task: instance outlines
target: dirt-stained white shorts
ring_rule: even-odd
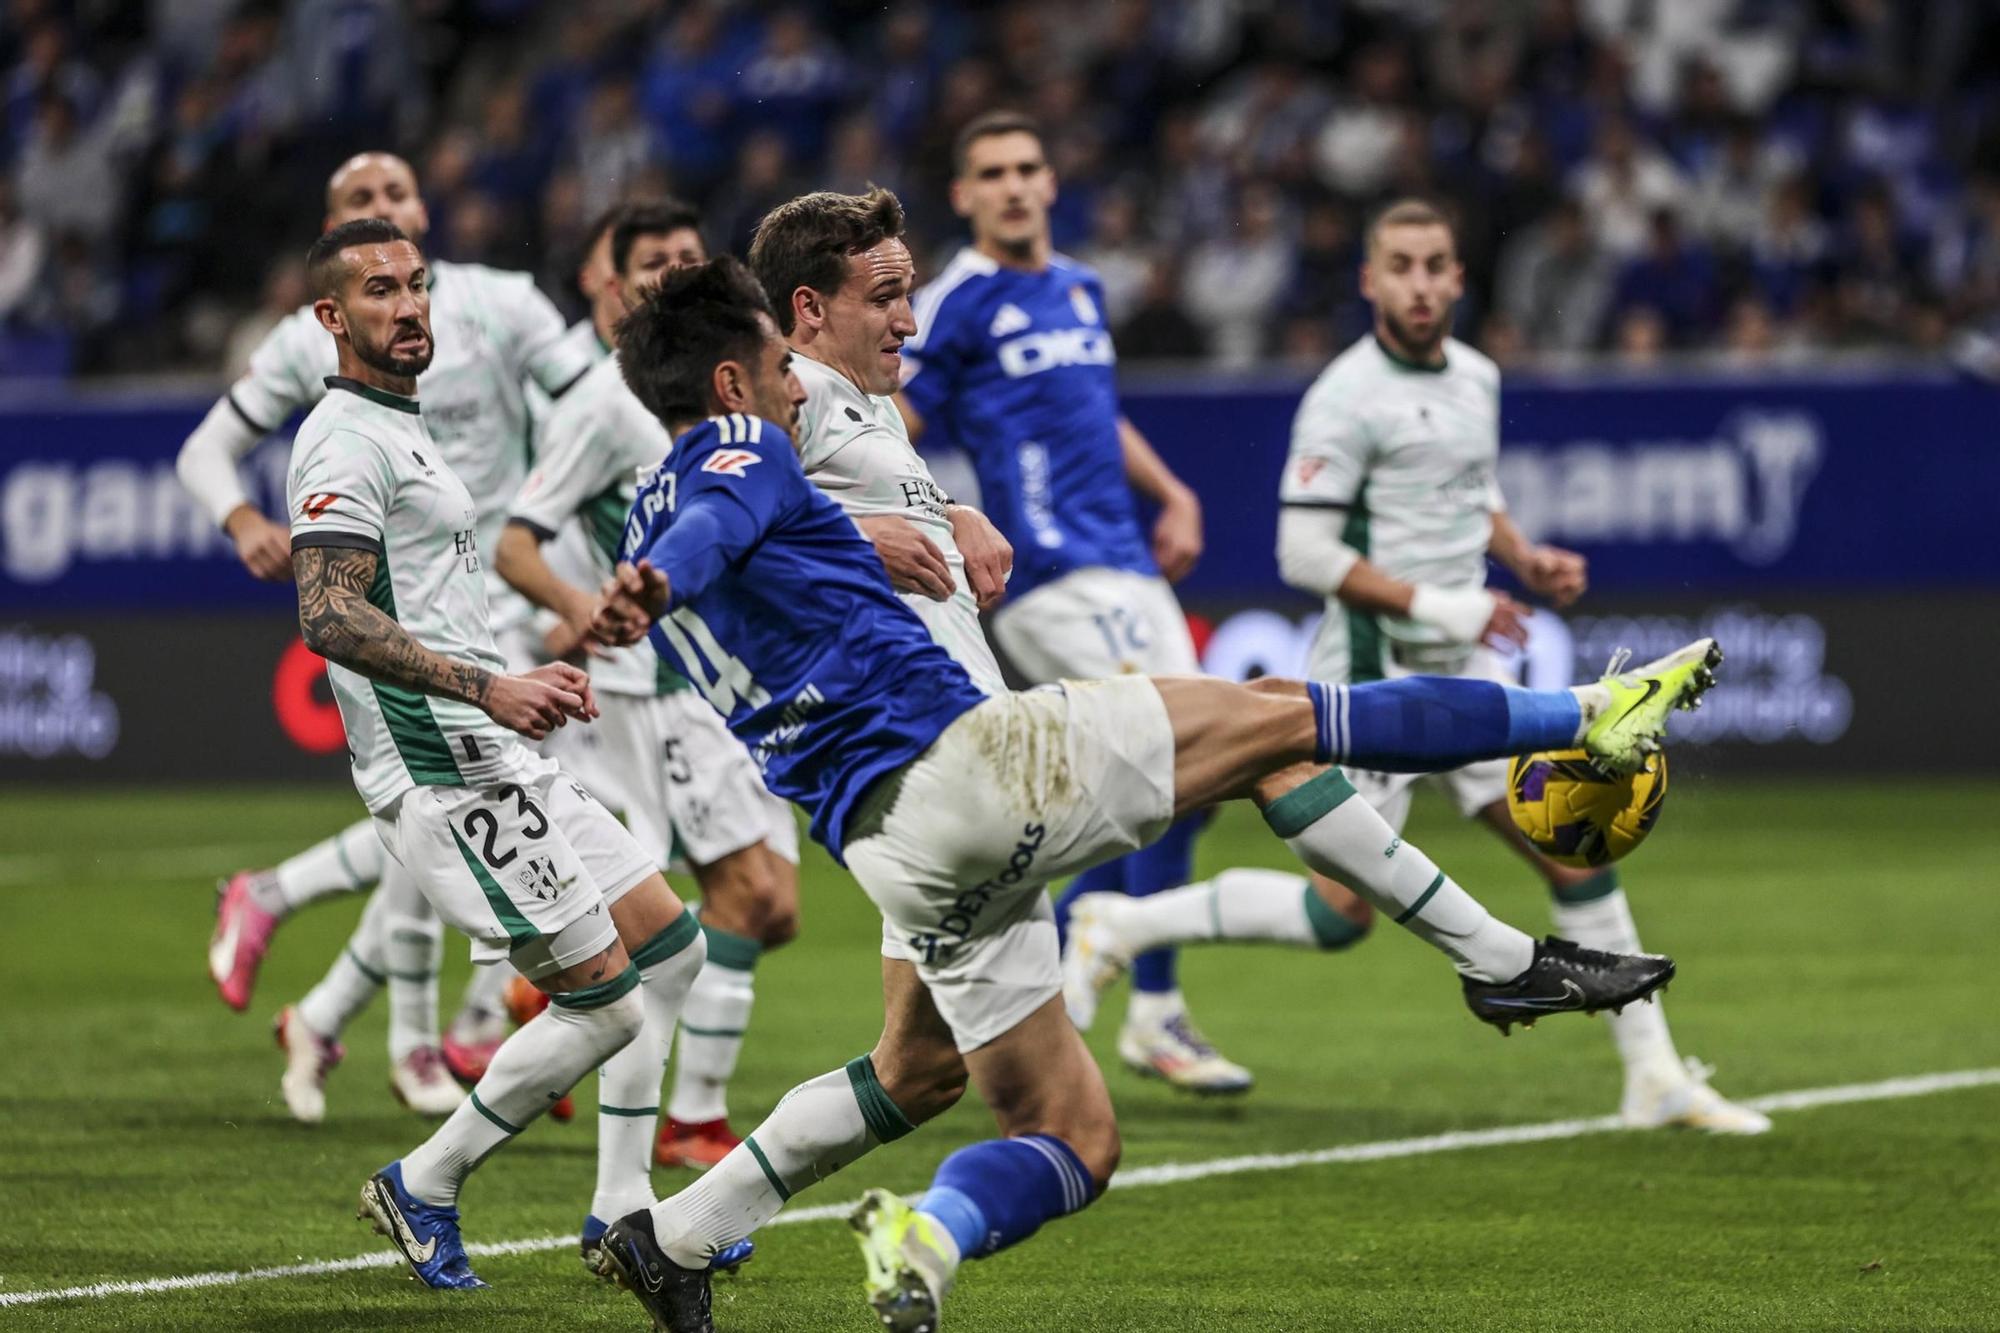
[[[1059,948],[1045,884],[1140,847],[1160,836],[1174,816],[1174,740],[1165,705],[1147,676],[1125,676],[994,695],[957,719],[922,756],[872,788],[852,814],[843,859],[885,918],[883,954],[913,962],[961,1050],[974,1050],[1004,1034],[1061,990]]]
[[[524,765],[519,782],[488,787],[425,786],[412,789],[374,823],[387,849],[411,874],[442,920],[472,938],[475,964],[506,958],[531,979],[559,971],[602,951],[617,937],[607,908],[658,869],[655,862],[616,818],[553,761],[535,756]]]

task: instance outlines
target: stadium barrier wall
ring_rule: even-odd
[[[1726,683],[1677,738],[1717,769],[1824,771],[1830,763],[1888,771],[1989,770],[1999,766],[1990,725],[1939,727],[1927,708],[1926,672],[1975,670],[2000,655],[2000,546],[1991,536],[2000,479],[2000,389],[1943,376],[1865,376],[1615,381],[1510,378],[1503,393],[1500,479],[1514,515],[1531,536],[1580,549],[1592,560],[1592,593],[1563,616],[1540,612],[1523,668],[1530,682],[1552,684],[1597,673],[1614,646],[1647,652],[1715,631],[1731,651]],[[211,400],[184,396],[75,397],[0,393],[0,780],[144,782],[337,778],[343,770],[339,728],[319,661],[298,645],[289,586],[255,584],[174,479],[173,455]],[[1183,589],[1210,669],[1229,675],[1301,671],[1317,607],[1279,585],[1273,551],[1277,484],[1302,383],[1139,383],[1127,395],[1128,412],[1205,501],[1208,552]],[[245,460],[251,496],[272,509],[282,496],[287,444],[278,438]],[[936,460],[948,490],[965,491],[948,454]]]

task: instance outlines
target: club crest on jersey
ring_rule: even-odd
[[[1075,314],[1082,323],[1094,325],[1100,323],[1100,316],[1097,308],[1085,288],[1077,284],[1069,289],[1070,300]]]
[[[328,512],[339,497],[333,493],[314,493],[306,497],[301,506],[301,511],[308,520],[316,520]]]
[[[1011,303],[1005,303],[999,308],[989,326],[988,335],[995,338],[1004,337],[1030,327],[1032,323],[1031,317],[1019,307]]]
[[[700,471],[741,478],[746,476],[746,469],[751,465],[762,461],[760,455],[746,449],[717,449],[703,460]]]

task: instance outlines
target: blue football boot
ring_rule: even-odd
[[[400,1159],[372,1175],[362,1188],[357,1216],[370,1222],[377,1233],[386,1237],[408,1263],[415,1277],[429,1287],[440,1289],[480,1289],[489,1285],[472,1273],[459,1230],[459,1212],[454,1208],[438,1208],[416,1199],[404,1186]]]

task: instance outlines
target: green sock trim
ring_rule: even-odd
[[[727,1038],[740,1038],[745,1035],[746,1029],[708,1028],[698,1027],[684,1023],[679,1026],[683,1033],[698,1037]]]
[[[435,980],[437,974],[433,972],[419,973],[411,973],[391,971],[386,975],[390,979],[411,983],[428,983]]]
[[[913,1132],[914,1127],[892,1101],[879,1081],[870,1055],[865,1054],[849,1062],[845,1067],[854,1095],[870,1132],[882,1143],[891,1142]]]
[[[784,1184],[772,1167],[753,1135],[743,1141],[781,1201],[788,1201],[792,1193]]]
[[[344,951],[350,962],[363,973],[365,977],[378,986],[386,983],[387,977],[385,973],[369,965],[351,947],[347,947]]]
[[[707,961],[710,965],[746,972],[753,970],[762,951],[761,943],[754,939],[709,925],[702,925],[702,930],[707,939],[708,948]]]
[[[683,911],[674,921],[637,949],[631,956],[634,966],[644,970],[676,955],[691,945],[700,930],[699,924],[692,913]]]
[[[574,991],[549,996],[553,1004],[572,1010],[590,1010],[605,1007],[630,993],[640,983],[638,967],[630,965],[618,976],[604,982]]]
[[[350,887],[358,889],[365,881],[358,874],[351,863],[345,848],[343,835],[336,835],[333,842],[338,862],[348,878]]]
[[[494,1125],[510,1135],[520,1134],[521,1127],[513,1125],[500,1117],[484,1104],[474,1088],[468,1095],[470,1103],[482,1116]]]
[[[1277,799],[1263,809],[1263,818],[1280,839],[1289,839],[1302,832],[1355,794],[1355,789],[1338,769],[1329,769]]]
[[[1366,928],[1352,921],[1328,905],[1320,896],[1311,882],[1307,881],[1303,887],[1304,911],[1319,947],[1326,950],[1336,950],[1349,947],[1367,933]]]
[[[649,1107],[633,1108],[613,1106],[600,1103],[598,1109],[600,1114],[633,1118],[657,1116],[659,1109],[657,1105]]]
[[[1397,925],[1405,924],[1417,915],[1442,886],[1445,880],[1444,872],[1440,871],[1419,898],[1408,908],[1394,919]]]
[[[1551,889],[1554,899],[1563,904],[1580,904],[1600,900],[1620,890],[1619,876],[1616,867],[1606,867],[1585,880],[1566,887],[1558,886]]]

